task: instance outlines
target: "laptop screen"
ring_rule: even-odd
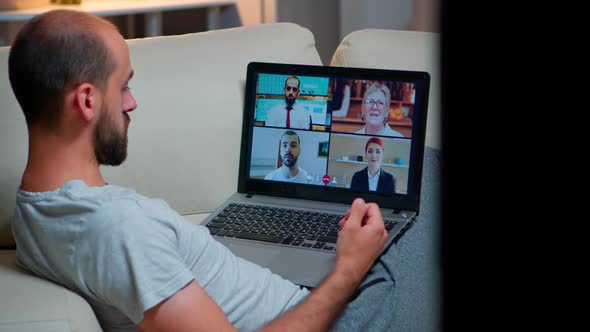
[[[429,75],[423,72],[280,64],[254,62],[249,64],[247,75],[239,191],[278,196],[348,203],[356,197],[363,197],[369,201],[375,201],[384,207],[418,210],[429,84]]]

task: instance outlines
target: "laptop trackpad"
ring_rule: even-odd
[[[278,258],[276,257],[282,254],[279,251],[269,250],[269,246],[260,247],[256,244],[229,243],[227,246],[232,252],[238,256],[247,260],[255,263],[264,267],[268,267]]]
[[[335,260],[335,255],[332,253],[325,253],[312,250],[301,249],[292,247],[285,247],[265,245],[261,245],[254,243],[234,243],[227,244],[228,248],[236,255],[261,266],[269,268],[273,272],[299,285],[311,287],[317,287],[326,276],[330,272]]]

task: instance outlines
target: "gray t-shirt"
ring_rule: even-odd
[[[17,264],[40,276],[63,286],[81,295],[90,303],[104,331],[138,331],[137,325],[143,318],[143,313],[175,293],[194,279],[222,309],[232,324],[241,331],[253,331],[290,309],[307,296],[309,292],[259,266],[235,256],[225,247],[211,237],[206,227],[193,224],[169,207],[164,201],[141,196],[133,190],[113,185],[89,187],[81,180],[71,180],[53,192],[34,193],[18,190],[13,230],[17,246]]]

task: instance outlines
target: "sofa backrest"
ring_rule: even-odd
[[[130,54],[135,73],[130,85],[139,107],[130,115],[128,158],[121,167],[103,167],[103,173],[109,183],[130,187],[147,196],[163,198],[180,213],[188,213],[210,211],[218,206],[224,199],[237,190],[237,184],[246,65],[252,61],[280,62],[322,65],[311,31],[291,23],[276,23],[181,35],[129,40]],[[4,46],[0,51],[0,247],[13,243],[9,226],[15,203],[15,196],[26,161],[27,145],[27,132],[22,113],[9,84],[7,63],[9,48]]]
[[[440,80],[439,63],[439,33],[379,29],[363,29],[351,33],[343,38],[332,58],[330,65],[335,66],[408,70],[417,70],[430,72],[431,78],[427,122],[426,145],[437,149],[441,149],[440,124],[440,99],[439,84]]]

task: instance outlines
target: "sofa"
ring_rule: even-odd
[[[132,121],[129,130],[129,155],[125,163],[118,167],[103,167],[102,171],[108,182],[131,187],[144,195],[162,198],[187,218],[187,222],[199,223],[237,188],[239,154],[246,67],[250,61],[261,61],[321,65],[312,32],[294,23],[274,23],[173,36],[166,36],[128,40],[131,59],[135,74],[130,84],[138,103],[138,109],[131,114]],[[422,201],[422,209],[418,221],[393,248],[399,257],[396,275],[400,306],[391,309],[401,331],[425,331],[438,330],[440,325],[438,245],[438,196],[440,151],[438,77],[438,33],[369,29],[353,32],[344,38],[334,53],[330,65],[341,66],[423,70],[430,72],[432,78],[428,118]],[[27,132],[23,116],[10,87],[7,67],[9,47],[1,47],[0,52],[0,331],[102,331],[89,305],[78,295],[60,286],[34,276],[15,265],[15,246],[10,227],[17,189],[27,156]]]

